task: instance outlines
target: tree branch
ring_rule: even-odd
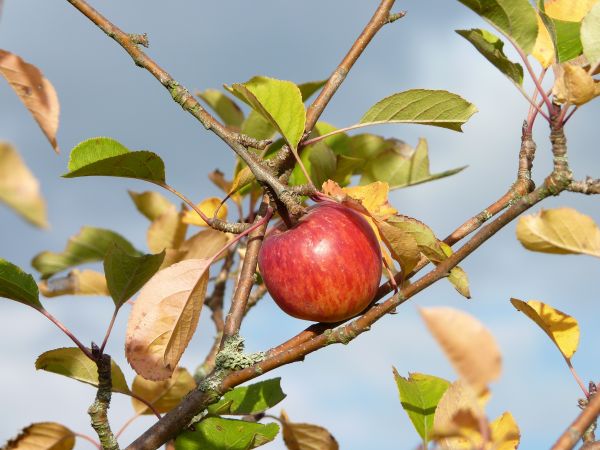
[[[594,179],[588,176],[585,180],[579,181],[574,181],[569,185],[568,190],[572,192],[580,193],[588,195],[600,194],[600,179]]]
[[[596,420],[600,413],[600,395],[594,395],[587,406],[558,439],[552,448],[552,450],[569,450],[573,448],[582,437],[586,431]]]
[[[119,450],[119,445],[110,427],[107,413],[110,405],[112,391],[111,368],[111,359],[109,355],[103,354],[95,344],[92,344],[92,354],[96,362],[98,370],[98,378],[99,382],[95,400],[88,410],[91,420],[91,424],[98,436],[103,450]]]

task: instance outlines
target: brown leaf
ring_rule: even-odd
[[[3,450],[70,450],[74,448],[75,444],[75,437],[72,431],[60,424],[51,422],[35,423],[23,429],[19,435],[15,439],[8,441]]]
[[[74,269],[65,277],[55,278],[48,280],[43,280],[37,284],[43,296],[50,298],[65,295],[83,295],[106,296],[110,296],[107,286],[104,274],[91,270],[82,270]]]
[[[594,79],[583,67],[566,63],[559,65],[555,65],[556,80],[552,90],[556,103],[563,103],[568,102],[580,106],[600,95],[600,82]]]
[[[233,237],[233,235],[209,228],[210,229],[203,230],[195,234],[185,241],[179,248],[179,250],[186,251],[184,259],[196,259],[211,258],[227,244]]]
[[[127,327],[125,351],[128,360],[137,373],[149,380],[163,380],[170,377],[195,331],[205,297],[208,278],[208,259],[192,259],[177,263],[156,273],[142,289],[132,309]]]
[[[421,253],[414,238],[411,234],[400,229],[381,220],[373,219],[376,225],[382,240],[390,251],[392,256],[400,265],[405,276],[411,272],[421,259]]]
[[[18,153],[10,143],[0,141],[0,201],[5,203],[29,222],[38,227],[47,227],[47,223],[46,204],[41,195],[38,181],[27,167]]]
[[[285,445],[290,450],[339,450],[339,445],[334,437],[324,428],[316,425],[304,423],[296,423],[290,422],[286,413],[282,410],[280,416],[282,427],[282,432]]]
[[[469,384],[476,394],[483,392],[490,382],[498,378],[501,371],[501,355],[495,339],[487,329],[480,322],[470,315],[456,309],[443,307],[425,308],[419,310],[427,326],[442,348],[458,374]]]
[[[5,78],[35,119],[57,153],[59,152],[56,136],[59,122],[59,101],[55,89],[51,84],[36,67],[23,61],[20,57],[5,50],[0,50],[0,74]]]
[[[183,398],[186,394],[197,386],[191,374],[185,368],[178,368],[169,379],[161,381],[155,381],[147,380],[138,375],[135,378],[132,385],[132,392],[136,395],[146,400],[160,413],[165,413],[173,409]],[[145,404],[134,398],[132,398],[133,407],[137,414],[153,414],[153,411],[148,408]]]
[[[159,253],[166,248],[172,248],[177,249],[184,239],[187,229],[187,225],[182,220],[184,212],[179,213],[174,205],[169,205],[167,209],[155,220],[151,224],[147,233],[147,243],[149,250],[153,253]]]

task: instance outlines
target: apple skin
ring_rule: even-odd
[[[283,311],[296,318],[319,322],[337,322],[356,316],[369,305],[376,294],[381,277],[382,261],[378,239],[367,221],[357,212],[335,202],[322,202],[313,207],[290,229],[283,231],[276,230],[265,238],[258,255],[258,263],[262,277],[269,292],[274,300]]]

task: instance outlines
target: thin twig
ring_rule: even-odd
[[[573,448],[582,437],[586,430],[590,427],[600,414],[600,395],[594,395],[588,405],[570,425],[558,439],[551,450],[569,450]]]
[[[594,179],[588,176],[585,180],[579,181],[574,181],[569,185],[568,190],[572,192],[582,193],[588,195],[600,194],[600,179]]]
[[[160,419],[161,415],[153,404],[149,401],[135,393],[130,391],[130,392],[126,394],[142,403],[150,409],[157,418]]]
[[[538,78],[535,74],[526,54],[523,51],[512,39],[509,39],[518,53],[522,60],[525,66],[539,93],[542,97],[550,113],[551,114],[554,109],[553,105],[542,86]]]
[[[121,435],[128,427],[132,423],[143,414],[143,410],[140,410],[140,411],[136,413],[125,422],[117,432],[115,435],[116,438],[119,438]]]

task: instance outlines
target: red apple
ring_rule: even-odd
[[[293,317],[318,322],[337,322],[355,316],[368,306],[375,296],[381,276],[382,265],[380,248],[377,237],[364,217],[357,212],[335,202],[323,202],[309,209],[296,225],[285,231],[276,230],[265,238],[258,257],[258,262],[262,277],[270,294],[280,308]]]

